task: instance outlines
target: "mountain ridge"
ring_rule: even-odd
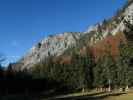
[[[131,26],[132,28],[133,22],[133,2],[129,0],[128,4],[123,7],[124,8],[120,10],[118,14],[117,14],[111,18],[95,25],[88,28],[87,31],[83,32],[66,32],[62,34],[57,34],[54,36],[52,35],[42,40],[30,49],[30,51],[20,60],[15,64],[14,64],[12,68],[15,70],[20,70],[29,69],[33,67],[36,64],[42,61],[44,62],[47,61],[48,58],[52,56],[54,58],[62,56],[67,50],[75,48],[79,48],[78,47],[81,49],[84,47],[90,46],[91,47],[95,47],[95,44],[97,44],[99,40],[100,41],[104,40],[108,35],[116,36],[118,32],[119,33],[124,33],[125,37],[126,37],[128,32],[132,29],[128,26]],[[79,47],[80,44],[82,48]]]

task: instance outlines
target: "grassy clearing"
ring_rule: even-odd
[[[125,94],[117,96],[111,96],[104,99],[102,100],[133,100],[133,93],[129,93]]]
[[[133,100],[133,92],[128,93],[112,92],[113,93],[106,92],[102,92],[90,91],[88,92],[83,93],[81,92],[77,93],[73,93],[65,95],[57,96],[53,97],[45,98],[45,96],[41,95],[42,96],[37,95],[39,96],[31,95],[26,95],[28,96],[24,95],[12,95],[4,96],[0,97],[0,100]]]
[[[118,92],[102,92],[90,91],[92,92],[88,92],[82,93],[83,92],[77,93],[73,93],[71,94],[58,96],[50,98],[44,99],[41,100],[48,100],[46,99],[53,100],[63,100],[61,99],[66,100],[78,100],[76,99],[83,100],[133,100],[133,92],[128,93]]]
[[[91,96],[101,94],[101,92],[97,92],[94,90],[87,92],[82,93],[84,92],[81,92],[73,93],[62,95],[56,96],[54,97],[50,97],[46,99],[57,99],[66,98],[70,98],[82,96]],[[43,100],[45,100],[44,98]]]

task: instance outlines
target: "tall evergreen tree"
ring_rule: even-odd
[[[127,84],[127,86],[131,84],[132,77],[133,73],[132,75],[133,71],[133,67],[129,65],[131,64],[129,64],[131,57],[132,59],[132,54],[133,52],[131,48],[125,43],[122,43],[121,41],[119,48],[119,54],[117,58],[117,63],[118,71],[118,75],[119,85],[122,86],[126,86]]]

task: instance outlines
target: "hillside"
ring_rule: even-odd
[[[34,65],[39,63],[43,61],[43,62],[47,62],[47,59],[51,57],[53,57],[53,59],[56,59],[60,57],[61,56],[65,56],[64,54],[69,51],[70,53],[73,48],[75,49],[75,48],[79,49],[80,53],[84,53],[86,51],[84,50],[88,45],[91,49],[91,51],[95,57],[99,56],[104,54],[106,50],[105,49],[105,45],[109,43],[112,47],[112,55],[117,55],[118,49],[117,51],[118,44],[119,46],[120,41],[125,41],[127,38],[128,42],[132,42],[133,38],[132,30],[133,30],[132,26],[133,24],[133,5],[132,1],[129,1],[125,6],[118,11],[116,15],[109,19],[105,20],[101,23],[95,24],[97,25],[91,26],[89,27],[86,32],[65,32],[65,33],[48,36],[48,37],[44,39],[39,42],[34,46],[23,56],[21,60],[20,60],[15,64],[14,64],[12,68],[15,70],[20,70],[29,69],[33,67]],[[72,57],[67,57],[70,58]]]

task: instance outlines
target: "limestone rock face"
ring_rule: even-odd
[[[130,3],[130,7],[129,5],[124,14],[125,17],[124,18],[123,24],[124,22],[125,28],[125,35],[128,41],[129,45],[133,46],[133,2],[131,5]]]
[[[112,21],[113,17],[111,20],[112,20],[111,22],[111,24],[109,21],[110,26],[105,25],[108,27],[106,28],[102,28],[101,31],[102,35],[101,39],[105,38],[108,34],[112,34],[113,36],[117,34],[119,32],[123,32],[127,31],[128,32],[124,34],[127,36],[128,35],[129,37],[129,35],[133,37],[133,32],[131,32],[133,29],[133,1],[130,1],[130,3],[127,8],[125,8],[123,12],[122,12],[120,16],[116,16],[118,17],[114,20],[113,19]],[[98,41],[100,39],[96,39],[97,35],[99,35],[98,28],[99,28],[98,25],[102,27],[103,27],[104,22],[102,22],[102,23],[94,25],[95,26],[90,26],[87,30],[86,32],[90,33],[91,31],[95,31],[95,33],[92,37],[91,39],[91,43],[92,45]],[[117,22],[118,21],[120,22]]]
[[[38,63],[42,61],[44,62],[48,57],[53,56],[53,57],[60,56],[62,53],[63,55],[63,52],[69,48],[75,47],[76,46],[76,42],[80,39],[80,37],[84,34],[76,32],[74,33],[69,33],[65,32],[67,33],[59,34],[55,35],[47,37],[48,38],[45,38],[38,43],[30,49],[30,51],[19,61],[24,64],[23,65],[22,67],[21,65],[21,69],[28,68],[32,67],[33,65]]]
[[[124,17],[125,15],[124,19],[130,24],[133,25],[133,3],[131,4],[130,5],[126,10],[124,13]]]
[[[86,32],[87,33],[91,32],[92,31],[96,31],[98,29],[98,25],[96,24],[97,25],[93,25],[89,26]]]

